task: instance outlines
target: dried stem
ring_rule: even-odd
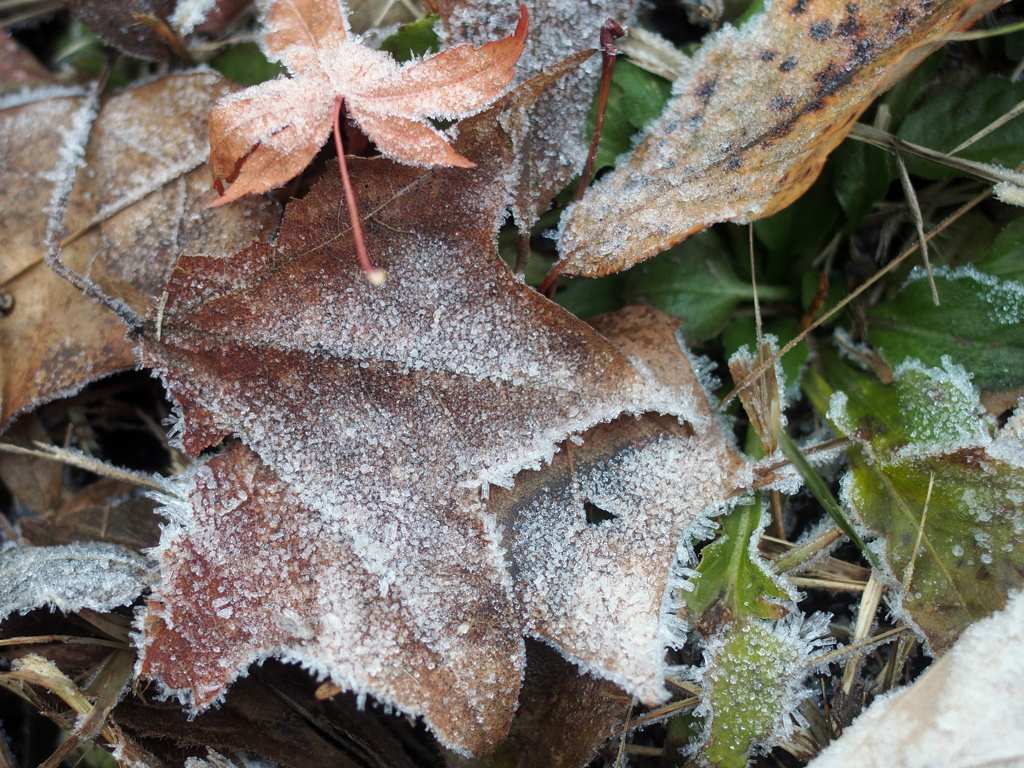
[[[387,276],[386,271],[373,265],[368,254],[358,211],[356,198],[349,177],[340,127],[340,116],[345,96],[339,95],[336,100],[333,129],[334,140],[337,152],[339,170],[343,186],[346,204],[350,218],[355,246],[360,265],[364,272],[369,283],[376,287],[383,285]]]
[[[600,46],[602,54],[602,70],[598,104],[595,124],[586,161],[575,196],[576,202],[581,199],[589,183],[599,146],[605,117],[617,52],[615,47],[614,40],[625,36],[625,31],[615,20],[608,18],[603,25],[600,34]]]
[[[615,63],[616,51],[614,40],[625,36],[625,31],[619,23],[609,17],[602,26],[600,34],[600,45],[602,53],[602,71],[596,120],[587,157],[574,200],[579,201],[583,196],[590,180],[599,147]],[[561,274],[561,266],[557,263],[551,270],[538,288],[539,292],[553,299],[555,286]]]

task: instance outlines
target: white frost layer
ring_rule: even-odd
[[[906,768],[988,766],[1016,766],[1024,764],[1024,628],[1024,593],[1016,595],[1003,611],[972,625],[941,660],[934,664],[914,684],[875,701],[840,738],[811,763],[808,768]]]
[[[47,547],[10,546],[0,552],[0,621],[15,612],[24,613],[48,605],[70,613],[86,609],[104,612],[118,606],[131,604],[152,581],[152,573],[143,558],[118,546],[102,543],[92,543]]]

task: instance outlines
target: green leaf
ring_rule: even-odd
[[[285,72],[285,68],[278,63],[269,61],[260,49],[255,43],[243,43],[227,49],[209,64],[227,78],[246,85],[255,85],[262,82],[273,79]]]
[[[944,47],[929,56],[894,86],[881,98],[880,102],[888,112],[889,117],[885,124],[878,126],[890,131],[898,131],[907,114],[911,111],[915,102],[925,85],[929,83],[946,59],[946,48]]]
[[[806,674],[808,655],[814,644],[801,636],[799,621],[785,621],[778,624],[751,619],[734,623],[709,643],[703,672],[704,706],[709,712],[707,739],[700,749],[704,759],[700,762],[722,768],[745,768],[748,758],[756,748],[770,748],[789,732],[789,715],[801,700],[800,689]],[[814,634],[824,630],[825,621],[812,621]]]
[[[651,73],[625,60],[618,60],[613,75],[613,82],[623,90],[622,109],[628,121],[637,131],[661,114],[671,95],[672,83],[659,76]]]
[[[1007,280],[1024,281],[1024,217],[1013,220],[1006,225],[996,238],[987,254],[974,264],[977,269],[988,274]]]
[[[883,538],[886,569],[898,585],[909,581],[909,588],[900,596],[903,609],[926,636],[934,652],[941,652],[971,623],[1004,606],[1008,591],[1024,587],[1024,550],[1018,544],[1024,526],[1024,482],[1023,417],[1016,417],[998,435],[981,409],[978,398],[964,371],[953,364],[939,370],[911,362],[897,367],[890,387],[845,365],[829,352],[821,357],[826,376],[838,390],[832,395],[829,416],[836,428],[859,443],[848,451],[849,472],[843,482],[843,499],[864,525]]]
[[[888,461],[904,450],[920,451],[924,449],[935,451],[952,450],[965,444],[985,442],[993,435],[988,422],[982,419],[977,393],[963,370],[950,364],[939,370],[925,367],[914,360],[897,367],[892,384],[887,386],[873,377],[859,372],[839,361],[835,354],[822,350],[821,361],[830,384],[837,390],[829,403],[828,417],[839,432],[869,446],[871,453],[881,461]]]
[[[882,566],[876,555],[870,550],[855,529],[845,512],[833,496],[826,482],[805,457],[799,448],[783,429],[779,428],[776,432],[776,438],[781,449],[801,476],[808,489],[842,531],[859,549],[874,568],[881,570]]]
[[[869,337],[892,365],[910,357],[931,366],[939,366],[944,355],[965,367],[973,376],[975,386],[985,390],[1003,390],[1019,387],[1024,381],[1024,283],[994,278],[967,266],[953,270],[936,270],[935,282],[941,305],[934,305],[927,279],[918,271],[892,300],[876,306],[868,311]]]
[[[650,121],[661,114],[671,94],[671,83],[623,59],[618,59],[614,70],[603,127],[601,142],[595,164],[595,169],[614,166],[616,158],[632,150],[634,135]],[[596,119],[598,99],[596,94],[589,115],[589,131],[593,130]]]
[[[766,263],[762,279],[769,281],[781,281],[791,279],[794,272],[800,273],[805,268],[797,262],[807,262],[817,255],[834,231],[842,216],[842,212],[833,190],[832,165],[827,165],[818,180],[793,204],[771,216],[754,222],[753,227],[758,240],[769,250],[770,257]]]
[[[380,50],[390,53],[398,62],[405,62],[417,57],[422,57],[429,53],[440,50],[440,42],[435,30],[435,25],[439,17],[435,14],[401,26],[397,32],[384,39],[380,46]]]
[[[1024,551],[1020,546],[1020,532],[1024,527],[1024,464],[993,459],[984,448],[973,446],[950,452],[913,457],[887,464],[872,462],[862,448],[849,452],[850,475],[846,483],[846,500],[864,522],[885,540],[887,566],[898,582],[906,578],[917,540],[931,476],[935,479],[909,588],[902,596],[902,605],[928,639],[934,653],[941,653],[970,624],[1004,607],[1008,591],[1024,587]]]
[[[557,303],[579,318],[584,319],[600,314],[617,310],[623,307],[622,292],[625,280],[623,274],[618,273],[604,277],[593,279],[580,278],[572,280],[567,288],[558,292],[554,298]]]
[[[722,519],[722,529],[717,538],[702,550],[694,591],[685,594],[687,617],[706,636],[716,633],[728,623],[749,618],[780,619],[788,610],[784,604],[792,602],[792,596],[769,572],[770,564],[755,553],[756,542],[767,521],[762,509],[761,494],[756,494],[753,503],[739,505]]]
[[[833,166],[834,192],[846,215],[849,227],[853,228],[869,213],[873,205],[884,198],[891,182],[895,178],[889,154],[880,149],[860,142],[846,141],[832,154],[829,161]]]
[[[1018,84],[1002,78],[986,77],[965,88],[948,89],[935,95],[908,116],[897,134],[905,140],[947,153],[1024,100],[1024,84]],[[1024,160],[1024,119],[1017,117],[957,154],[961,158],[982,162],[999,164],[1012,168]],[[908,156],[906,160],[909,172],[925,178],[940,179],[957,175],[961,172],[936,163]]]
[[[714,336],[726,325],[739,302],[751,299],[753,294],[750,284],[738,278],[729,262],[729,255],[717,234],[709,230],[688,240],[629,271],[624,298],[627,303],[639,303],[654,307],[684,320],[681,331],[688,344],[696,344]],[[790,298],[788,289],[758,284],[759,294],[763,300]]]

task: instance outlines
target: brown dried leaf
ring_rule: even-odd
[[[553,198],[582,168],[588,147],[587,118],[599,77],[600,63],[595,59],[568,74],[539,98],[528,114],[529,129],[522,138],[512,210],[517,226],[527,231],[547,209]],[[599,0],[588,2],[566,2],[558,0],[530,0],[526,3],[533,26],[513,82],[521,83],[576,52],[598,47],[600,28],[607,18],[613,18],[624,25],[631,22],[636,0]],[[439,0],[442,34],[450,44],[479,44],[493,38],[515,20],[515,8],[506,0]]]
[[[58,85],[61,81],[42,65],[32,54],[13,38],[9,36],[10,32],[6,30],[0,33],[0,95],[24,90],[24,88],[48,85]]]
[[[75,391],[95,379],[135,365],[135,353],[124,340],[124,326],[109,310],[89,300],[42,264],[48,241],[53,249],[63,239],[62,259],[111,295],[120,297],[137,312],[145,315],[159,295],[177,256],[184,250],[223,255],[273,231],[279,217],[275,206],[260,199],[229,212],[205,211],[209,201],[205,115],[213,101],[231,87],[213,74],[173,76],[114,96],[104,103],[94,121],[95,106],[83,90],[27,94],[0,112],[0,227],[6,247],[0,266],[0,290],[13,301],[13,309],[0,317],[0,430],[17,413]],[[84,147],[84,166],[74,164]]]
[[[945,35],[956,32],[1000,4],[998,0],[938,0],[934,2],[871,0],[854,4],[832,0],[774,0],[763,14],[737,30],[728,26],[707,41],[695,57],[666,112],[649,127],[629,160],[603,179],[564,218],[559,266],[564,274],[595,277],[622,270],[661,251],[718,221],[754,221],[782,209],[802,194],[817,177],[829,152],[841,142],[870,101],[942,42]]]
[[[105,478],[85,487],[57,510],[40,517],[22,519],[18,522],[25,542],[33,546],[55,546],[80,541],[98,541],[121,545],[139,552],[157,545],[160,537],[159,519],[154,512],[155,504],[146,494],[144,490],[117,480]],[[51,461],[50,465],[60,470],[61,464]]]
[[[265,10],[263,46],[269,58],[282,62],[294,76],[263,83],[220,100],[210,115],[211,166],[216,177],[231,182],[231,189],[215,203],[219,206],[249,193],[270,191],[300,173],[318,152],[331,131],[337,99],[343,97],[349,115],[385,156],[415,165],[451,165],[467,167],[468,161],[453,150],[444,135],[426,121],[429,116],[452,120],[472,114],[494,101],[508,84],[526,40],[527,20],[525,8],[513,35],[478,48],[458,46],[427,59],[400,67],[389,54],[368,48],[346,36],[347,20],[335,1],[273,0]]]
[[[497,257],[494,237],[507,199],[500,183],[512,163],[514,138],[501,127],[520,123],[494,110],[460,125],[458,149],[479,164],[475,169],[411,169],[380,158],[353,162],[353,179],[364,206],[363,228],[390,280],[382,288],[371,288],[348,256],[352,247],[339,181],[328,178],[288,209],[276,247],[257,244],[228,259],[182,257],[172,277],[159,343],[152,323],[140,333],[145,362],[158,371],[183,410],[182,443],[194,455],[234,432],[243,440],[193,469],[182,481],[160,552],[164,579],[146,614],[141,674],[156,678],[197,708],[210,704],[252,662],[272,655],[300,662],[341,686],[422,716],[444,743],[477,755],[492,749],[507,733],[521,680],[524,634],[546,637],[594,671],[652,702],[662,699],[666,629],[658,621],[678,537],[707,504],[739,482],[739,464],[713,419],[694,399],[695,384],[666,319],[649,313],[623,320],[634,329],[613,344],[514,278]],[[511,495],[503,513],[490,510],[487,489],[552,459],[559,442],[574,437],[578,477],[562,458],[524,483],[548,482],[565,506],[535,500],[551,525],[535,531]],[[613,508],[621,522],[591,530],[583,513],[588,500]],[[650,412],[678,416],[596,427],[621,415]],[[556,574],[566,589],[538,590],[522,581]],[[628,357],[643,348],[640,334],[659,340],[646,361]],[[510,98],[512,111],[528,106],[540,85]],[[630,551],[624,563],[601,557],[601,544]],[[664,382],[651,372],[672,367],[677,378]],[[606,501],[612,492],[632,504]]]
[[[25,508],[40,515],[55,511],[66,491],[61,479],[62,467],[60,463],[42,457],[6,452],[0,453],[0,478],[13,498]],[[37,441],[50,445],[50,437],[38,418],[30,414],[23,417],[6,432],[3,442],[31,449]]]
[[[172,46],[151,26],[141,21],[138,16],[150,17],[166,22],[174,11],[177,0],[123,0],[113,3],[102,0],[69,0],[69,10],[104,42],[122,52],[143,59],[166,61],[174,57],[175,53]]]
[[[622,724],[625,711],[633,699],[611,682],[582,671],[546,643],[528,640],[526,644],[527,666],[515,719],[508,737],[492,755],[477,759],[447,754],[447,768],[576,768],[589,764],[598,749]]]

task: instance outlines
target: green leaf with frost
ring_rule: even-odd
[[[915,361],[897,367],[893,384],[887,387],[827,353],[821,357],[829,383],[839,390],[832,393],[828,416],[838,430],[856,442],[848,452],[849,470],[842,483],[843,502],[885,543],[882,554],[905,615],[925,635],[933,651],[939,654],[971,623],[1004,607],[1008,592],[1024,587],[1024,551],[1019,544],[1024,531],[1024,414],[1018,415],[998,432],[983,412],[965,371],[947,361],[943,369],[926,368]],[[816,375],[817,393],[808,393],[817,402],[831,388]]]
[[[752,301],[753,291],[750,283],[738,277],[730,263],[728,251],[716,233],[710,230],[691,238],[631,270],[629,274],[624,297],[627,303],[639,303],[659,309],[682,319],[681,333],[688,344],[696,344],[713,337],[726,325],[737,305],[744,301]],[[789,288],[758,284],[758,293],[762,301],[794,298]]]
[[[805,623],[799,614],[777,623],[753,619],[733,624],[708,643],[702,675],[703,702],[700,709],[708,718],[705,741],[699,748],[702,763],[722,768],[744,768],[754,751],[766,751],[790,734],[791,728],[790,715],[803,699],[803,683],[813,662],[810,657],[816,647],[815,638],[827,631],[827,617],[818,616]]]
[[[756,552],[756,544],[767,521],[760,494],[756,494],[753,503],[739,505],[721,519],[722,530],[715,540],[702,549],[694,590],[685,595],[687,618],[706,636],[713,634],[729,623],[750,618],[780,619],[789,611],[784,603],[792,603],[792,595],[770,573],[770,564]]]
[[[1024,283],[999,279],[968,266],[952,270],[935,270],[935,283],[941,306],[934,305],[927,277],[917,269],[906,285],[890,300],[868,310],[869,338],[891,364],[897,364],[905,359],[915,358],[930,366],[938,366],[945,355],[972,374],[974,385],[983,390],[1006,390],[1024,385]]]

